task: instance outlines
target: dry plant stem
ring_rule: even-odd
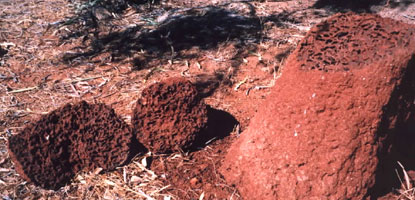
[[[25,88],[21,89],[13,90],[7,93],[11,94],[16,93],[20,93],[30,91],[39,89],[39,88],[38,86],[34,86],[34,87]]]
[[[413,200],[415,199],[415,188],[412,186],[410,177],[409,176],[403,165],[398,161],[397,163],[399,164],[404,175],[404,182],[402,179],[399,174],[397,170],[395,170],[396,173],[401,184],[402,189],[398,190],[400,194],[398,198],[399,199],[404,198],[402,199]]]

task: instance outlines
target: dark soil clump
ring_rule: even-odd
[[[207,106],[201,100],[195,87],[190,81],[180,78],[173,78],[162,82],[154,84],[143,90],[141,99],[138,100],[133,115],[132,121],[136,134],[137,139],[141,142],[148,148],[155,153],[167,153],[189,148],[194,142],[197,136],[206,126],[208,117],[207,112]]]
[[[57,189],[65,184],[78,172],[84,169],[89,170],[100,167],[104,170],[110,170],[125,163],[130,155],[130,148],[132,144],[132,136],[130,127],[115,114],[114,110],[103,104],[89,104],[84,101],[74,105],[68,104],[44,116],[38,121],[27,126],[23,130],[20,134],[12,136],[9,140],[9,149],[10,155],[15,164],[17,172],[26,180],[34,183],[48,189]]]

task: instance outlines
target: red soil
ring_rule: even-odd
[[[187,156],[179,156],[175,158],[174,155],[169,157],[155,157],[153,162],[151,165],[151,169],[159,175],[164,184],[172,186],[167,191],[171,192],[180,199],[199,199],[203,192],[205,200],[229,199],[233,196],[233,199],[240,199],[238,191],[226,182],[218,171],[225,155],[227,149],[235,138],[233,137],[227,137],[221,140],[217,140],[209,144],[209,147],[199,151],[190,152]]]

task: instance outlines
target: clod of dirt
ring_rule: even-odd
[[[380,182],[383,178],[395,175],[393,168],[400,159],[399,152],[414,152],[414,145],[407,145],[403,150],[401,146],[407,141],[413,141],[415,126],[415,27],[410,25],[370,14],[357,15],[352,13],[336,15],[313,28],[287,60],[282,76],[277,82],[266,102],[258,111],[248,127],[230,148],[220,171],[230,184],[235,184],[244,198],[251,199],[336,199],[377,199],[379,190],[390,191],[393,186],[388,181]],[[405,162],[403,166],[411,166],[409,162]]]
[[[130,155],[130,149],[133,143],[133,137],[130,127],[115,114],[114,110],[103,104],[91,104],[84,101],[73,105],[68,104],[42,117],[39,121],[29,124],[18,134],[9,138],[9,151],[11,159],[14,161],[16,170],[25,180],[29,181],[48,189],[57,189],[65,184],[78,172],[84,169],[89,170],[100,167],[106,170],[110,170],[125,163]]]
[[[206,126],[208,117],[207,114],[207,107],[203,102],[199,96],[195,86],[188,80],[180,78],[172,78],[165,81],[151,85],[143,90],[141,98],[137,100],[136,106],[134,110],[132,121],[136,134],[137,139],[141,142],[154,153],[166,153],[189,148],[194,142],[196,137]]]

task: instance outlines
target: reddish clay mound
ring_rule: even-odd
[[[236,185],[245,199],[363,199],[369,196],[368,190],[375,185],[375,173],[379,173],[379,160],[383,161],[394,141],[409,139],[399,132],[403,128],[412,131],[415,127],[415,38],[415,27],[370,14],[358,15],[350,13],[335,15],[329,20],[318,25],[311,30],[288,59],[282,77],[278,79],[266,103],[260,108],[248,127],[231,147],[220,171],[228,182]]]
[[[172,78],[165,81],[151,85],[142,91],[142,98],[138,100],[133,115],[132,121],[136,134],[137,139],[153,152],[158,153],[166,153],[189,148],[193,143],[196,137],[205,127],[207,123],[207,107],[201,100],[195,87],[190,81],[180,78]]]
[[[70,180],[74,174],[83,169],[91,170],[97,167],[101,167],[105,170],[109,170],[125,163],[129,155],[132,142],[132,135],[129,126],[124,122],[115,114],[114,110],[103,104],[89,104],[83,101],[74,105],[68,104],[42,117],[40,120],[25,127],[23,131],[17,135],[12,136],[9,140],[9,149],[10,155],[15,164],[16,170],[25,179],[45,188],[52,189],[56,189],[62,186]]]
[[[324,22],[312,28],[300,44],[297,55],[297,60],[302,69],[308,70],[313,69],[325,71],[347,71],[352,69],[361,68],[387,56],[393,55],[396,48],[400,48],[408,46],[411,33],[401,28],[401,22],[386,19],[382,19],[378,16],[368,14],[360,15],[355,15],[349,13],[331,18]]]

